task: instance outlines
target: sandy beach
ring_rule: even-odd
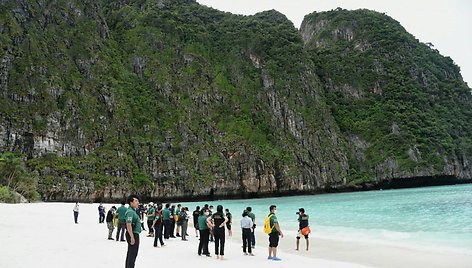
[[[242,255],[240,232],[235,225],[233,237],[227,239],[225,254],[226,260],[222,261],[215,258],[201,257],[197,255],[198,240],[192,227],[189,228],[189,241],[182,241],[178,238],[166,241],[166,246],[157,249],[152,246],[153,238],[146,237],[147,232],[141,233],[141,242],[136,267],[148,267],[165,265],[180,266],[204,267],[220,262],[224,262],[225,267],[295,267],[300,265],[312,267],[471,267],[472,256],[459,254],[431,252],[374,244],[317,238],[315,234],[311,239],[311,251],[305,252],[303,240],[300,251],[295,251],[295,242],[294,233],[286,229],[285,236],[281,241],[278,254],[282,262],[267,261],[267,238],[260,227],[257,231],[257,243],[253,257]],[[36,267],[60,268],[73,267],[123,267],[127,248],[126,242],[108,241],[106,224],[98,224],[97,204],[80,204],[79,224],[73,224],[72,203],[37,203],[35,204],[0,204],[0,212],[4,219],[0,223],[0,235],[2,239],[0,254],[0,266],[5,268]],[[210,242],[210,252],[214,253],[214,245]]]

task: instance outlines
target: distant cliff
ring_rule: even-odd
[[[43,200],[117,200],[134,191],[146,198],[176,198],[249,197],[331,191],[368,187],[397,179],[444,176],[458,181],[472,178],[472,125],[472,103],[470,90],[464,82],[456,65],[406,32],[397,22],[384,15],[367,10],[351,11],[340,10],[307,15],[299,32],[286,17],[276,11],[269,11],[250,16],[233,15],[202,6],[193,1],[90,1],[51,3],[47,1],[3,1],[0,5],[0,87],[0,152],[14,152],[24,158],[28,169],[39,176],[38,190]]]

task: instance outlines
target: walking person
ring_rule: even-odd
[[[277,248],[279,241],[279,236],[283,238],[283,234],[280,228],[277,218],[275,214],[276,214],[277,209],[275,205],[271,205],[269,209],[270,211],[269,216],[268,214],[266,221],[266,225],[268,222],[269,226],[269,230],[264,230],[265,232],[269,234],[269,250],[268,248],[269,254],[268,259],[270,260],[277,261],[281,261],[281,259],[277,257]],[[263,228],[266,229],[266,226]]]
[[[127,200],[129,207],[126,213],[126,240],[128,244],[128,248],[126,260],[125,268],[134,268],[137,255],[138,255],[139,245],[140,242],[139,235],[142,229],[140,223],[140,219],[136,211],[139,205],[139,198],[135,195],[130,195]]]
[[[163,230],[162,211],[162,205],[158,205],[157,210],[155,213],[155,215],[152,228],[154,228],[154,247],[158,247],[157,242],[158,244],[158,239],[162,248],[163,245],[164,247],[163,236]]]
[[[113,223],[115,212],[116,212],[116,208],[117,207],[113,206],[112,207],[108,212],[106,218],[107,227],[109,232],[108,233],[108,240],[114,240],[112,237],[113,232],[114,228],[114,221]]]
[[[147,236],[149,237],[153,237],[154,235],[154,228],[152,227],[153,225],[155,214],[154,202],[150,202],[148,206],[147,212],[147,216],[148,234]]]
[[[98,207],[99,217],[99,223],[104,223],[105,217],[105,209],[103,205],[102,204],[101,202]]]
[[[231,231],[232,225],[232,215],[227,207],[225,210],[226,218],[229,220],[226,222],[226,226],[228,230],[228,236],[231,237],[232,237],[232,229]]]
[[[170,238],[171,222],[171,216],[170,205],[168,202],[165,206],[165,208],[162,212],[163,221],[164,233],[164,239],[166,239],[166,240]]]
[[[299,212],[296,213],[299,215],[298,220],[299,224],[299,228],[296,239],[296,249],[298,252],[299,248],[300,240],[301,236],[305,236],[306,246],[306,251],[310,250],[309,249],[309,235],[310,231],[309,224],[309,217],[305,212],[304,208],[299,208]]]
[[[244,210],[242,216],[241,223],[242,233],[243,247],[243,251],[244,255],[248,255],[253,256],[255,255],[252,253],[252,241],[251,243],[252,235],[252,230],[253,224],[252,220],[248,215],[248,214],[247,210]]]
[[[223,206],[218,204],[216,213],[212,214],[211,218],[213,227],[213,231],[215,243],[215,254],[217,258],[223,260],[224,253],[225,239],[225,226],[228,220],[227,219],[223,211]]]
[[[202,254],[208,257],[211,257],[208,247],[209,241],[209,229],[213,227],[210,221],[209,220],[209,213],[208,209],[203,209],[202,215],[199,216],[198,221],[200,236],[199,244],[198,249],[198,255],[201,256]]]
[[[253,222],[253,226],[251,230],[251,237],[252,247],[254,250],[255,246],[255,237],[256,219],[255,215],[252,211],[252,207],[247,207],[246,209],[248,212],[248,216],[250,217]]]
[[[116,241],[120,241],[125,242],[124,235],[126,227],[126,217],[125,215],[127,211],[127,209],[125,206],[126,201],[122,201],[120,206],[117,211],[118,217],[118,226],[116,236]],[[121,237],[120,235],[121,233]]]
[[[195,229],[196,237],[199,237],[199,233],[198,218],[200,215],[200,206],[196,206],[196,210],[192,213],[194,229]]]
[[[73,211],[74,215],[74,220],[75,224],[79,224],[78,223],[79,207],[78,200],[75,204]]]
[[[188,216],[186,208],[182,207],[179,215],[178,222],[180,224],[181,228],[181,237],[183,241],[187,241],[186,237],[188,234],[187,235],[188,220]]]

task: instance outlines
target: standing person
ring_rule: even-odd
[[[79,207],[78,200],[75,204],[73,211],[74,215],[74,220],[75,224],[79,224],[78,223]]]
[[[162,248],[163,245],[164,247],[163,237],[162,239],[163,234],[163,230],[162,211],[162,204],[158,205],[157,210],[155,213],[154,222],[153,220],[154,235],[155,233],[154,242],[154,247],[158,247],[157,245],[158,239]]]
[[[230,212],[228,208],[226,210],[225,208],[226,217],[228,220],[226,224],[226,226],[228,230],[228,236],[230,237],[232,236],[232,232],[231,228],[232,226],[232,214]]]
[[[147,236],[149,237],[153,237],[154,235],[154,228],[152,227],[153,225],[155,214],[154,202],[150,202],[148,206],[147,214],[147,218],[148,234]]]
[[[172,205],[170,211],[171,212],[170,217],[170,224],[171,222],[170,229],[170,238],[176,238],[176,236],[174,234],[176,223],[176,219],[178,219],[178,212],[176,212],[176,210],[175,205]]]
[[[195,229],[196,237],[199,237],[199,233],[198,218],[200,215],[200,206],[196,206],[196,210],[192,213],[194,229]]]
[[[103,205],[102,204],[101,202],[98,207],[99,217],[99,223],[104,223],[105,217],[105,209]]]
[[[126,217],[125,215],[127,211],[127,209],[125,206],[126,201],[125,203],[124,199],[121,203],[121,206],[119,207],[117,211],[118,217],[118,226],[116,236],[116,241],[125,241],[124,236],[125,231],[126,227]],[[121,237],[120,235],[121,232]]]
[[[182,228],[181,229],[181,236],[183,241],[187,241],[186,237],[187,235],[188,219],[188,215],[186,209],[187,208],[182,207],[179,216],[178,222]]]
[[[247,207],[246,210],[248,211],[248,215],[251,219],[253,221],[253,225],[251,233],[252,248],[255,248],[255,234],[256,222],[256,218],[254,213],[252,213],[252,209],[251,207]]]
[[[163,221],[164,233],[164,239],[166,239],[166,240],[170,238],[171,220],[171,216],[170,205],[168,202],[165,206],[165,208],[162,212]]]
[[[299,228],[296,239],[296,249],[298,252],[299,248],[300,239],[302,235],[305,237],[306,245],[306,249],[308,252],[309,248],[309,221],[309,217],[305,212],[304,208],[299,208],[299,212],[297,214],[299,215],[298,220],[299,224]]]
[[[215,242],[215,254],[217,258],[223,260],[224,253],[225,239],[225,225],[228,221],[223,211],[223,206],[218,204],[217,208],[217,212],[213,214],[212,213],[211,219],[213,227],[214,225],[213,231]]]
[[[182,211],[181,204],[178,204],[176,209],[175,212],[175,222],[177,227],[176,228],[176,237],[180,237],[180,232],[182,221],[179,220],[181,211]]]
[[[214,242],[214,236],[213,229],[210,229],[210,236],[209,240],[210,242]],[[213,213],[214,208],[213,205],[210,205],[209,208],[209,216],[211,217]]]
[[[137,255],[138,255],[139,245],[140,240],[139,235],[141,231],[141,226],[139,217],[136,211],[139,205],[139,198],[135,195],[130,195],[127,200],[129,207],[125,215],[126,219],[126,239],[128,244],[128,248],[125,268],[134,268]]]
[[[269,237],[269,250],[268,248],[269,254],[268,259],[270,260],[277,261],[281,261],[281,259],[277,257],[277,248],[279,241],[279,237],[280,235],[283,239],[283,234],[280,228],[277,218],[275,214],[276,214],[277,209],[275,205],[271,205],[269,209],[271,213],[267,216],[269,221],[271,232],[270,230]]]
[[[142,230],[146,231],[144,224],[144,215],[147,209],[145,208],[143,204],[140,204],[136,210],[137,213],[139,218],[140,218],[140,222]]]
[[[212,257],[211,256],[208,249],[209,239],[209,229],[213,227],[210,222],[209,219],[209,210],[204,208],[202,213],[203,214],[199,216],[198,221],[200,236],[199,244],[198,249],[198,255],[201,256],[201,253],[202,254],[208,257]]]
[[[107,227],[109,231],[108,234],[108,240],[114,240],[112,237],[113,232],[114,228],[114,224],[113,221],[116,209],[115,205],[114,207],[113,205],[112,207],[108,212],[106,218]]]
[[[252,220],[248,215],[248,214],[247,210],[244,210],[242,215],[241,224],[242,231],[243,247],[243,251],[244,255],[249,255],[246,251],[246,246],[250,256],[254,256],[251,245],[252,233],[251,235],[253,224]]]

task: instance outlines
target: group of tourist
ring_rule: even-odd
[[[228,208],[224,209],[222,205],[217,205],[215,212],[213,205],[205,204],[201,209],[199,205],[191,214],[188,208],[168,203],[164,205],[151,202],[145,206],[139,203],[137,195],[132,195],[127,198],[126,202],[122,202],[119,208],[111,207],[105,217],[105,209],[101,203],[98,208],[99,214],[99,223],[107,222],[109,240],[116,240],[112,237],[115,226],[117,226],[116,241],[127,241],[128,249],[125,268],[133,268],[137,256],[140,242],[139,235],[145,229],[144,220],[145,214],[148,231],[147,237],[154,237],[153,247],[161,247],[165,245],[164,240],[180,237],[182,241],[187,241],[188,232],[188,221],[192,217],[196,235],[199,239],[197,254],[201,256],[211,257],[209,249],[209,242],[214,242],[216,258],[223,260],[225,253],[225,245],[226,229],[229,236],[232,236],[233,217]],[[276,205],[271,205],[264,224],[264,232],[269,236],[269,260],[280,261],[281,259],[277,257],[277,250],[279,239],[283,234],[276,215],[277,209]],[[256,244],[254,232],[256,225],[256,217],[250,206],[243,210],[240,225],[242,232],[242,247],[244,255],[254,256],[252,250]],[[310,231],[308,223],[309,218],[304,209],[300,208],[298,213],[299,229],[297,236],[296,250],[299,250],[299,241],[302,236],[306,239],[306,250],[310,249],[308,235]],[[79,206],[77,202],[74,208],[74,220],[77,224]]]

